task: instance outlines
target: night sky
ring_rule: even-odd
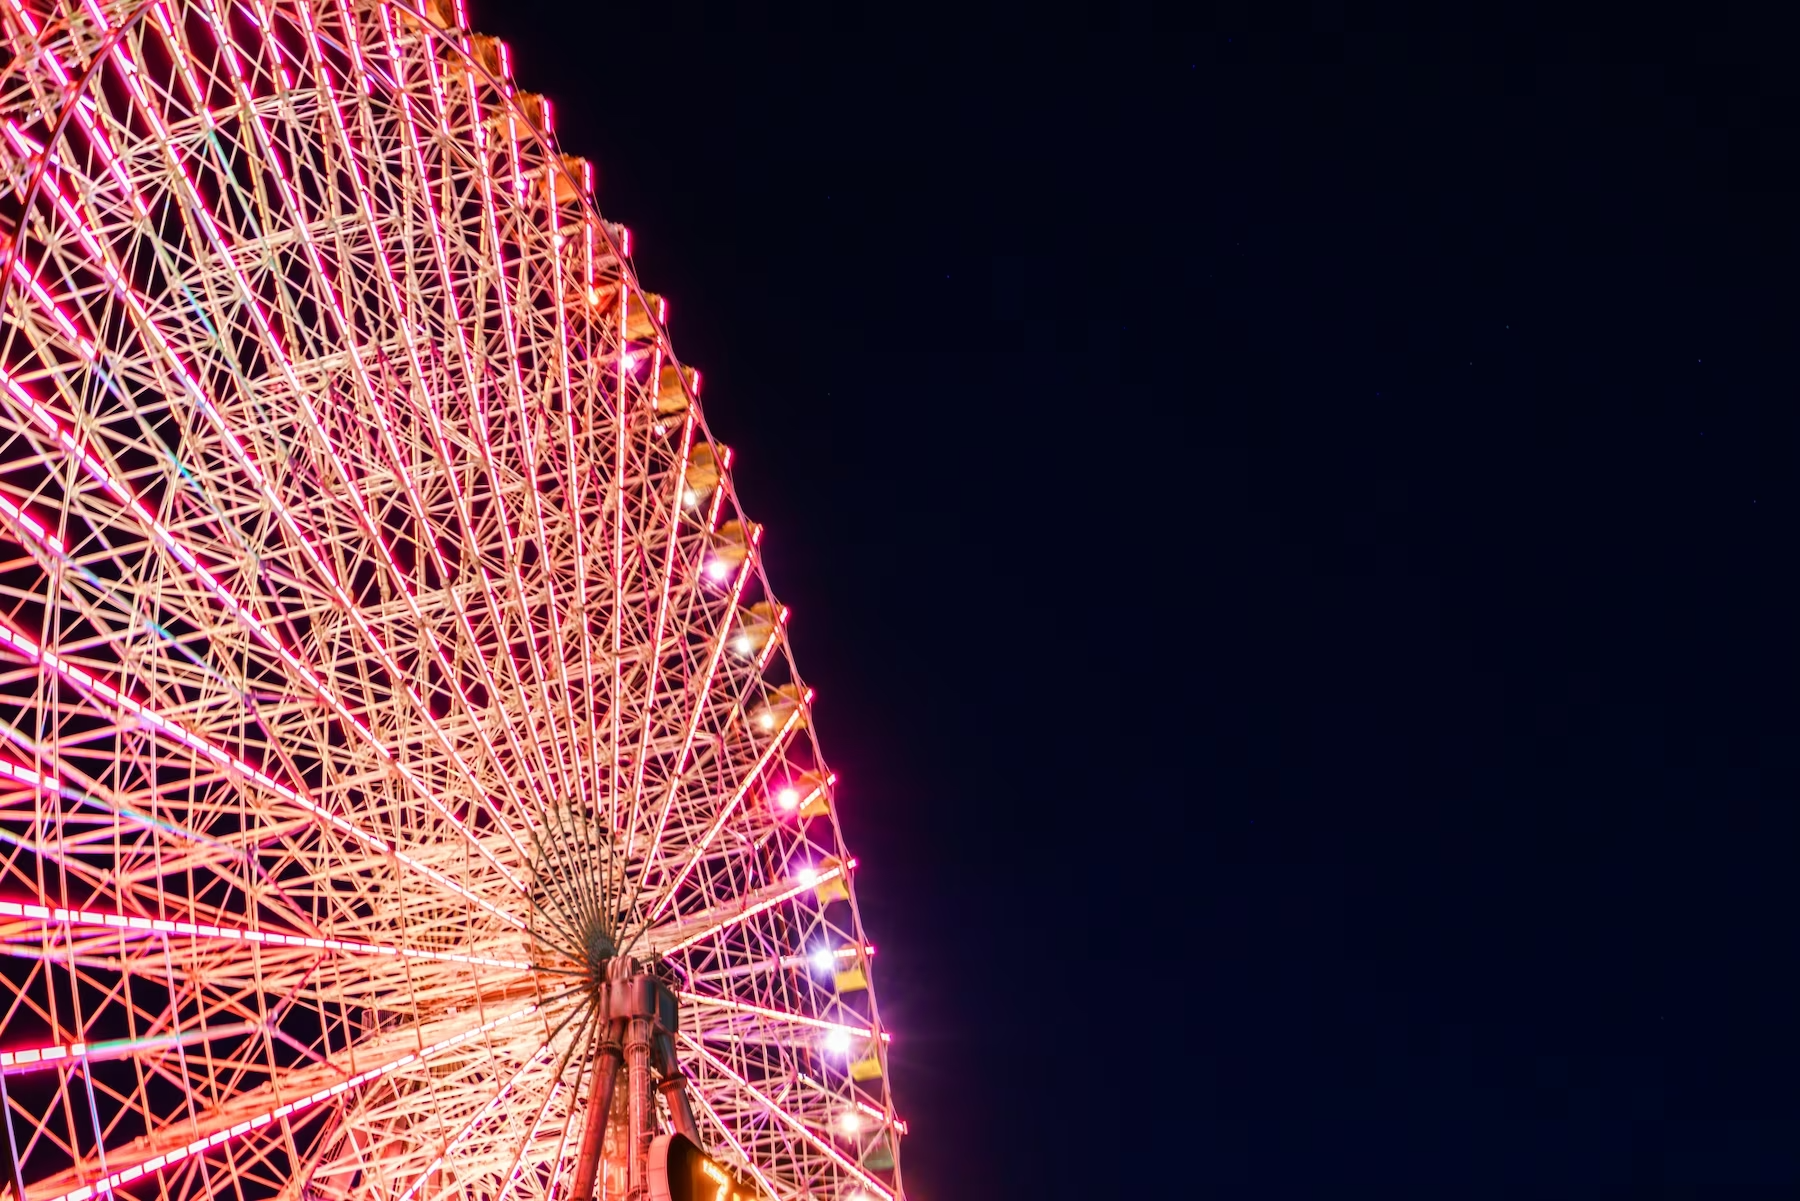
[[[630,226],[644,285],[668,296],[678,353],[702,370],[711,429],[737,450],[737,490],[758,521],[835,770],[893,1051],[909,1193],[916,1198],[1792,1196],[1800,1189],[1800,573],[1800,412],[1795,382],[1800,136],[1790,38],[1715,8],[1695,27],[1404,31],[1322,6],[1283,29],[1183,26],[1130,6],[1066,16],[967,5],[797,10],[755,5],[678,18],[645,7],[473,0],[475,26],[511,41],[521,83],[554,97],[563,147],[596,160],[602,211]]]

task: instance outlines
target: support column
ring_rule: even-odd
[[[609,1023],[595,1058],[589,1092],[588,1109],[569,1201],[592,1201],[594,1193],[621,1055],[619,1039],[619,1023]]]
[[[629,1091],[630,1121],[630,1196],[638,1201],[646,1195],[648,1184],[648,1160],[650,1144],[655,1136],[655,1112],[651,1074],[652,1019],[648,1016],[633,1016],[628,1023],[624,1051]],[[652,981],[642,976],[641,983],[648,986]]]
[[[662,1079],[658,1087],[663,1095],[674,1129],[699,1146],[701,1140],[686,1091],[686,1082],[676,1058],[672,1033],[659,1027],[655,1035],[654,1045],[656,1068]]]

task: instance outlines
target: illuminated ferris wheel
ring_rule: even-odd
[[[0,217],[6,234],[0,396],[0,1078],[2,1189],[31,1201],[143,1198],[666,1198],[894,1199],[902,1194],[883,1033],[826,767],[759,554],[760,531],[736,507],[728,450],[710,437],[698,406],[699,377],[672,357],[663,302],[638,286],[626,231],[599,218],[587,164],[556,151],[548,102],[515,88],[505,45],[470,32],[458,2],[415,9],[370,0],[0,0]]]

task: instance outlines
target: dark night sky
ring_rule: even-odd
[[[475,25],[512,41],[520,80],[556,99],[563,146],[598,161],[602,210],[629,225],[645,285],[669,296],[678,351],[705,371],[709,422],[739,452],[738,491],[759,521],[835,768],[889,1025],[914,1198],[1793,1195],[1800,1186],[1800,807],[1800,473],[1795,351],[1800,139],[1788,37],[1712,8],[1698,25],[1572,33],[1565,22],[1424,33],[1323,8],[1289,26],[1178,28],[1130,7],[1067,17],[958,5],[659,16],[642,7],[475,0]]]

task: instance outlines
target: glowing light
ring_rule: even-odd
[[[797,790],[791,787],[787,787],[780,790],[777,796],[777,801],[780,807],[785,810],[793,810],[798,806],[800,797]]]
[[[765,712],[760,715],[759,724],[763,730],[771,730],[774,726],[774,717],[772,713]]]
[[[734,641],[733,646],[735,651],[742,655],[748,655],[754,649],[753,644],[748,636],[740,634]]]
[[[796,874],[795,878],[801,885],[810,887],[816,885],[818,878],[818,872],[813,867],[802,867]]]
[[[639,360],[636,355],[628,351],[622,354],[621,359],[622,368],[627,372],[631,371],[636,367]]]
[[[847,1031],[839,1030],[834,1030],[827,1032],[823,1041],[826,1051],[840,1055],[849,1053],[851,1043],[851,1037]]]
[[[731,568],[724,560],[715,558],[706,563],[705,572],[710,578],[716,581],[723,581],[729,576]]]
[[[860,1132],[864,1126],[862,1115],[855,1111],[849,1111],[840,1116],[839,1127],[844,1133],[853,1135]]]
[[[699,498],[696,492],[692,489],[685,489],[683,496],[684,505],[691,508],[697,505]]]
[[[811,955],[809,961],[813,969],[821,973],[833,972],[836,965],[836,957],[831,950],[822,948]]]
[[[113,1193],[119,1186],[156,1172],[191,1155],[197,1155],[251,1130],[258,1129],[371,1081],[430,1058],[443,1051],[476,1038],[498,1026],[535,1012],[536,1004],[528,1004],[522,1009],[400,1057],[380,1067],[371,1068],[328,1087],[265,1112],[133,1166],[100,1178],[87,1185],[55,1197],[51,1201],[83,1201]]]

